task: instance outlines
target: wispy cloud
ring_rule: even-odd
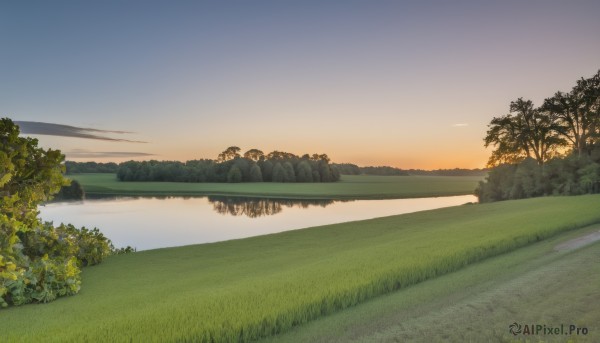
[[[15,121],[16,124],[19,125],[21,133],[30,134],[47,135],[90,139],[119,142],[140,143],[148,143],[146,142],[126,139],[109,137],[103,134],[131,134],[134,132],[110,130],[104,130],[89,128],[85,128],[59,124],[51,123],[27,121]]]
[[[118,158],[120,157],[124,158],[135,157],[152,156],[155,154],[140,152],[99,152],[91,151],[83,149],[75,149],[73,150],[64,152],[67,158],[105,158],[114,157]]]
[[[468,123],[458,123],[456,124],[452,124],[452,127],[465,127],[469,125]]]

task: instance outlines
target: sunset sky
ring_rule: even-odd
[[[214,157],[231,144],[245,149],[280,150],[295,153],[327,153],[334,162],[349,162],[364,165],[388,165],[404,168],[483,168],[490,151],[483,148],[483,138],[491,117],[507,114],[510,101],[525,96],[537,105],[558,90],[568,91],[579,77],[591,77],[600,67],[600,1],[210,1],[4,1],[0,3],[0,115],[18,121],[45,122],[75,127],[48,132],[54,135],[35,135],[44,147],[60,148],[71,160],[121,161],[131,159],[183,160]],[[76,128],[91,128],[99,131],[80,130]]]

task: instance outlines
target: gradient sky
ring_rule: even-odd
[[[35,121],[129,133],[105,133],[118,141],[38,135],[42,146],[62,149],[70,160],[176,159],[215,158],[219,152],[231,145],[268,151],[281,150],[296,153],[327,153],[336,162],[350,162],[362,165],[390,165],[402,168],[483,168],[490,151],[483,148],[483,138],[491,117],[507,114],[510,101],[524,96],[538,104],[558,90],[569,91],[578,78],[592,76],[600,67],[600,1],[411,1],[77,1],[5,1],[0,3],[0,115],[23,121]]]

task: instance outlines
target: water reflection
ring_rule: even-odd
[[[329,224],[373,218],[458,205],[476,201],[475,196],[464,196],[412,199],[368,200],[343,201],[321,200],[294,200],[218,197],[145,197],[105,197],[72,202],[50,203],[39,207],[40,215],[43,220],[66,223],[71,223],[76,226],[97,227],[118,246],[131,246],[143,250],[190,244],[223,241]]]
[[[86,200],[119,201],[124,201],[140,199],[160,199],[160,200],[177,198],[186,200],[193,199],[207,199],[215,212],[222,215],[241,216],[252,218],[275,215],[281,213],[284,208],[292,208],[307,209],[314,206],[324,208],[337,202],[349,202],[354,200],[294,199],[251,198],[245,197],[213,196],[125,196],[103,195],[92,195],[83,200],[60,200],[50,202],[52,203],[60,203],[83,204]]]
[[[293,207],[306,209],[312,206],[325,208],[337,201],[331,200],[302,200],[280,199],[254,198],[231,197],[217,196],[208,196],[208,200],[212,205],[214,211],[222,215],[242,216],[246,216],[250,218],[255,218],[274,215],[282,212],[284,207],[293,208]],[[343,200],[346,202],[351,200]]]

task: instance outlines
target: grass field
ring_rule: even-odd
[[[31,305],[0,311],[0,341],[112,341],[245,341],[287,331],[295,326],[365,301],[371,298],[458,270],[472,263],[513,250],[569,230],[600,222],[600,195],[573,197],[553,197],[475,205],[470,205],[326,226],[218,243],[147,251],[108,258],[102,265],[84,269],[82,293],[45,305]],[[498,267],[490,267],[487,272],[493,275]]]
[[[433,176],[356,176],[344,175],[339,183],[239,183],[235,184],[223,183],[187,183],[165,182],[119,182],[114,174],[75,174],[67,177],[80,181],[86,193],[93,194],[128,195],[227,195],[311,199],[379,199],[447,196],[473,194],[478,183],[484,177],[462,176],[453,177]]]
[[[538,323],[548,325],[572,324],[590,329],[588,335],[538,336],[528,336],[531,342],[564,342],[570,339],[577,342],[600,342],[600,309],[597,304],[600,296],[600,241],[579,250],[555,251],[555,247],[560,243],[591,232],[600,230],[600,224],[565,233],[529,246],[473,264],[462,269],[374,299],[359,305],[294,328],[289,332],[266,339],[264,343],[327,342],[508,342],[527,336],[512,336],[507,327],[514,322],[522,324]]]

